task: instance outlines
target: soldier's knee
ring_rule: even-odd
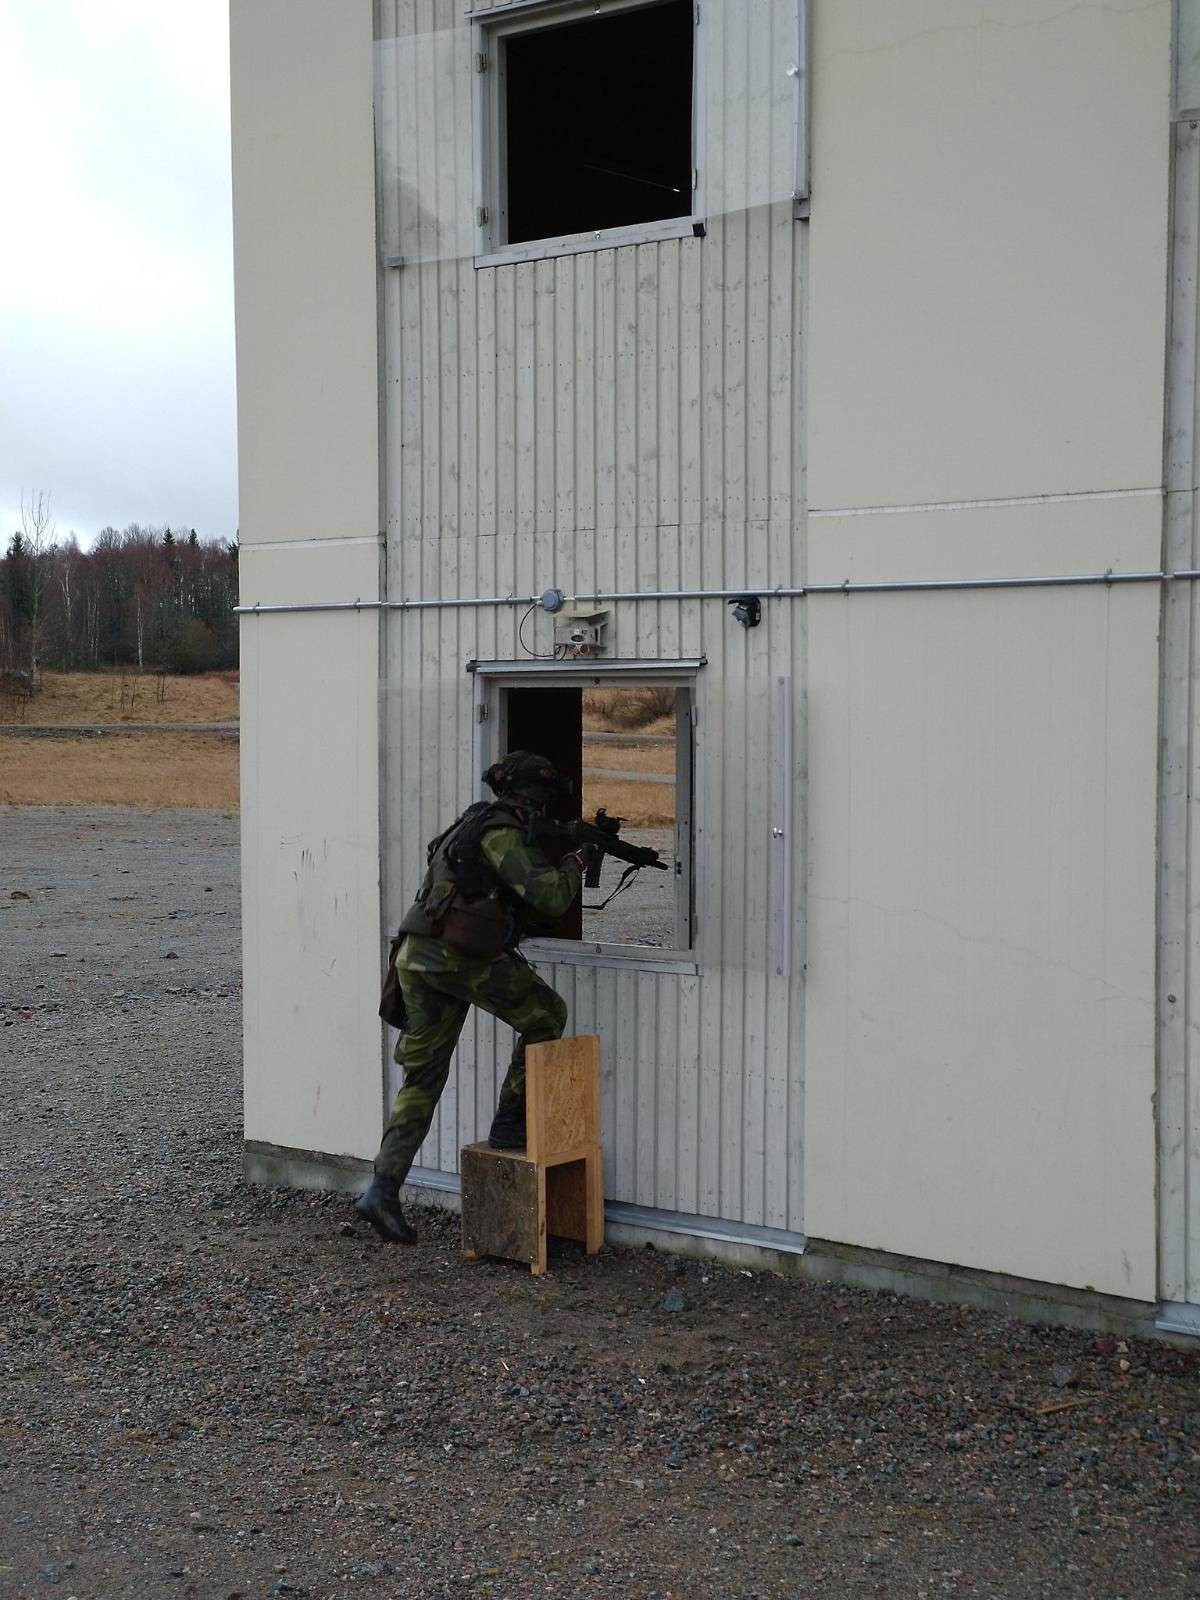
[[[538,1009],[536,1016],[520,1029],[520,1045],[548,1042],[560,1038],[563,1034],[567,1018],[567,1005],[555,992]]]

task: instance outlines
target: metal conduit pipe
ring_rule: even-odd
[[[877,593],[1046,587],[1074,585],[1161,582],[1171,577],[1200,577],[1200,573],[1166,573],[1160,570],[1122,573],[1109,570],[1103,573],[968,579],[940,579],[853,581],[796,586],[756,587],[752,584],[732,589],[707,590],[615,591],[576,594],[575,599],[581,602],[702,599],[735,599],[752,593],[763,600],[777,598],[800,598],[821,594]]]
[[[470,607],[537,604],[538,597],[509,595],[485,597],[423,598],[394,601],[364,600],[297,603],[257,603],[232,607],[235,615],[253,615],[307,612],[440,609],[456,607]]]
[[[1117,572],[1110,569],[1103,572],[993,578],[856,581],[789,586],[760,586],[748,584],[733,588],[614,591],[583,592],[572,597],[578,603],[702,600],[735,600],[752,593],[763,600],[797,598],[828,594],[931,592],[1122,584],[1200,580],[1200,569]],[[257,603],[233,607],[233,614],[244,616],[316,612],[442,609],[540,604],[540,596],[510,594],[502,596],[336,601],[297,603]]]

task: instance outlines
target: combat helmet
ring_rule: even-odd
[[[484,772],[484,782],[499,796],[513,796],[527,799],[539,805],[548,803],[561,796],[570,795],[572,788],[571,780],[562,774],[545,758],[532,752],[518,750],[510,752]]]

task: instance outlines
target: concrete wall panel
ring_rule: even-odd
[[[372,0],[232,0],[230,18],[241,536],[243,542],[337,537],[378,532],[378,462]]]
[[[1170,51],[1170,0],[1069,4],[1047,0],[814,0],[809,499],[819,509],[964,500],[1154,486],[1160,481],[1163,329],[1168,193],[1166,162]]]
[[[1200,590],[1195,583],[1171,586],[1164,610],[1160,872],[1160,1055],[1159,1100],[1160,1291],[1165,1301],[1200,1306],[1200,1030],[1196,1011],[1200,987],[1200,897],[1197,892],[1200,839],[1200,746],[1196,694],[1200,670]],[[1175,128],[1172,297],[1168,365],[1169,412],[1167,466],[1166,558],[1173,567],[1196,570],[1200,559],[1200,411],[1196,403],[1200,374],[1200,252],[1200,131],[1185,123]]]
[[[380,1027],[376,1014],[382,963],[379,896],[378,623],[375,614],[302,614],[245,618],[242,627],[242,819],[244,957],[245,1137],[330,1154],[372,1155],[378,1143],[381,1110]],[[242,551],[253,599],[261,592],[302,604],[377,582],[378,550],[373,542],[347,549]]]
[[[241,588],[243,603],[298,604],[380,596],[373,92],[371,0],[233,0],[231,26],[240,478]],[[302,613],[242,619],[242,785],[246,1135],[250,1139],[337,1154],[370,1155],[378,1139],[381,1099],[380,1030],[375,1013],[381,964],[378,841],[379,777],[379,615]]]
[[[1138,586],[831,598],[810,608],[810,813],[806,1229],[817,1236],[1148,1299],[1154,1293],[1154,892],[1158,584]],[[986,541],[965,530],[984,514],[822,520],[812,542],[814,570],[887,570],[886,541],[904,572],[960,571],[965,548],[985,567],[1040,558],[1065,571],[1094,552],[1116,567],[1142,566],[1155,542],[1160,503],[1154,499],[1043,507],[991,511]]]

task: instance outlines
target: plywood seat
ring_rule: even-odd
[[[527,1262],[536,1275],[545,1271],[548,1235],[578,1240],[592,1254],[603,1244],[603,1162],[600,1132],[600,1063],[598,1035],[584,1035],[526,1047],[527,1148],[520,1151],[495,1151],[485,1142],[464,1146],[460,1154],[463,1258],[473,1260],[488,1255]]]

